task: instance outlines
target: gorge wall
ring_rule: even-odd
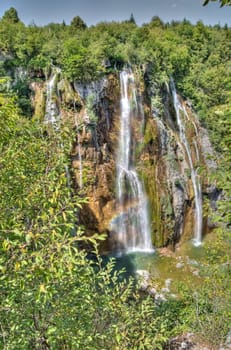
[[[138,115],[133,127],[134,131],[131,142],[136,171],[141,179],[148,197],[151,232],[152,241],[155,247],[170,245],[174,246],[177,242],[192,239],[201,240],[196,231],[201,230],[200,235],[205,235],[209,231],[208,206],[216,197],[216,188],[208,182],[208,174],[217,167],[213,159],[213,152],[206,130],[201,125],[189,102],[176,93],[174,82],[159,85],[154,83],[147,69],[134,71],[136,101],[131,100],[131,109],[134,102],[138,103],[138,110],[142,117]],[[121,93],[119,74],[110,74],[98,81],[85,84],[81,84],[76,82],[72,84],[63,78],[60,70],[55,70],[46,83],[32,83],[35,117],[42,118],[45,114],[45,121],[56,125],[60,119],[70,120],[76,133],[76,137],[71,156],[71,169],[76,191],[79,195],[87,197],[88,201],[79,212],[79,224],[84,224],[87,234],[91,235],[97,232],[106,234],[108,238],[103,248],[106,252],[116,245],[116,236],[113,232],[112,223],[119,210],[116,200],[116,167],[121,109],[120,101]],[[138,130],[142,129],[142,137],[138,137]]]

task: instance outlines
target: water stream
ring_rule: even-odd
[[[135,83],[133,74],[129,72],[124,71],[120,73],[121,95],[121,101],[120,130],[118,146],[116,183],[117,187],[116,192],[119,215],[113,220],[112,225],[113,230],[117,233],[117,249],[120,253],[141,251],[142,252],[153,252],[148,213],[148,202],[143,185],[136,171],[134,161],[134,146],[134,134],[133,125],[139,113],[136,95]]]
[[[50,79],[47,83],[46,92],[46,101],[45,118],[45,122],[47,123],[56,124],[59,118],[59,111],[58,109],[56,100],[54,96],[56,96],[56,90],[57,80],[57,76],[60,71],[57,69],[53,74]]]
[[[188,119],[187,113],[185,109],[182,105],[178,97],[173,80],[171,80],[171,86],[174,106],[176,114],[178,128],[179,130],[179,134],[181,142],[184,146],[187,154],[189,165],[191,173],[191,177],[193,188],[195,200],[195,220],[194,237],[193,242],[195,246],[201,245],[202,239],[202,222],[203,218],[202,207],[202,192],[201,187],[200,178],[197,171],[194,167],[190,147],[186,136],[184,118]],[[197,134],[197,130],[195,124],[193,124],[195,129]],[[196,148],[197,155],[198,157],[198,151]]]

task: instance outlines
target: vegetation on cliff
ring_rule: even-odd
[[[0,209],[0,283],[1,287],[0,312],[0,347],[4,349],[134,349],[162,349],[169,338],[178,334],[192,330],[204,336],[215,349],[224,341],[230,329],[230,258],[228,249],[230,244],[230,203],[231,143],[230,74],[231,30],[226,26],[209,27],[200,22],[193,26],[189,21],[166,23],[154,16],[150,23],[138,27],[133,19],[120,23],[100,23],[89,28],[77,15],[70,25],[52,23],[44,27],[26,26],[18,19],[17,11],[9,9],[0,21],[1,54],[0,59]],[[36,119],[31,118],[32,114],[30,84],[34,81],[45,81],[53,66],[59,66],[68,80],[82,82],[91,81],[121,68],[126,65],[133,65],[138,70],[146,70],[157,88],[168,81],[170,74],[174,77],[179,90],[191,101],[201,120],[208,127],[214,146],[219,154],[217,173],[212,175],[223,192],[214,220],[221,223],[217,230],[216,240],[207,244],[208,253],[201,270],[204,277],[199,287],[195,286],[193,291],[181,286],[178,299],[170,299],[164,303],[156,304],[150,296],[143,296],[137,291],[133,280],[123,280],[120,272],[114,272],[113,261],[105,267],[97,251],[97,241],[103,238],[96,236],[85,238],[84,231],[78,224],[78,210],[85,201],[74,192],[68,178],[69,159],[74,139],[73,128],[66,123],[57,130],[53,130]],[[92,245],[94,259],[90,259],[83,248]]]

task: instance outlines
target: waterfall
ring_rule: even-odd
[[[46,94],[46,103],[45,118],[45,122],[48,123],[55,124],[57,121],[59,117],[59,113],[56,101],[54,97],[55,93],[57,76],[60,71],[61,70],[56,69],[56,70],[47,83]]]
[[[120,73],[121,95],[121,101],[120,130],[118,146],[116,184],[117,182],[117,205],[120,215],[112,221],[112,226],[117,234],[117,245],[120,252],[132,252],[136,251],[153,252],[148,214],[148,202],[143,185],[139,178],[134,166],[134,157],[132,144],[131,140],[134,139],[133,131],[133,125],[138,116],[139,110],[136,95],[135,83],[133,74],[125,71]],[[142,114],[142,119],[144,118]]]
[[[194,168],[192,158],[190,147],[186,137],[184,121],[182,117],[189,119],[187,113],[185,109],[182,105],[178,97],[173,80],[171,80],[171,86],[173,99],[174,107],[176,113],[177,123],[179,131],[179,134],[181,142],[184,146],[187,154],[190,169],[191,173],[191,177],[193,188],[195,199],[195,213],[194,211],[195,219],[194,237],[193,242],[195,246],[201,245],[202,237],[202,222],[203,218],[202,211],[202,193],[200,181],[200,178],[198,174],[197,169]],[[197,135],[197,129],[195,123],[193,124]],[[197,147],[196,148],[197,157],[199,157],[199,153]]]

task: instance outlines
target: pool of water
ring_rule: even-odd
[[[157,250],[154,252],[147,253],[139,252],[134,252],[118,256],[111,254],[106,259],[113,257],[115,260],[115,269],[120,270],[124,268],[126,271],[121,275],[121,279],[125,277],[127,278],[130,276],[137,277],[137,271],[148,271],[149,279],[153,285],[159,287],[160,289],[166,286],[166,281],[171,281],[170,286],[171,292],[176,293],[180,281],[190,286],[201,283],[200,269],[203,263],[203,259],[206,253],[206,250],[203,245],[196,247],[190,242],[186,242],[173,252],[166,248]]]

